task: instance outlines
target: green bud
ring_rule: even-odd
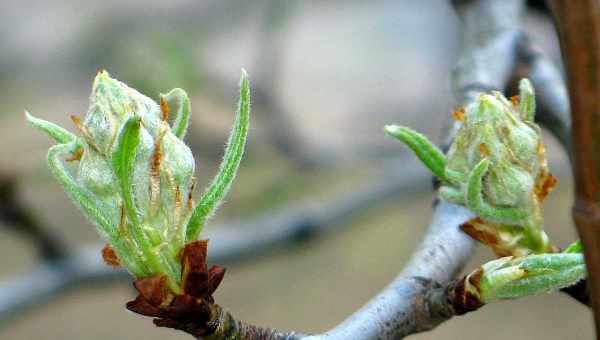
[[[530,210],[529,215],[533,218],[537,218],[535,208],[535,185],[538,178],[547,170],[544,155],[540,154],[541,136],[537,127],[530,121],[523,121],[515,106],[504,98],[500,93],[494,95],[482,94],[479,99],[467,107],[463,123],[456,136],[455,142],[451,146],[447,155],[447,164],[446,171],[451,172],[467,177],[481,160],[489,159],[489,166],[483,180],[482,194],[490,205],[500,207],[518,207]],[[507,223],[502,220],[496,220],[494,215],[481,216],[490,222]],[[462,183],[456,188],[466,192],[466,183]],[[515,220],[513,224],[520,225],[523,221]]]
[[[512,299],[544,292],[552,292],[575,284],[586,277],[586,270],[583,255],[578,253],[560,253],[556,254],[536,254],[518,258],[510,257],[501,258],[484,264],[479,271],[474,272],[478,280],[470,279],[472,286],[468,288],[472,293],[477,294],[483,303],[506,299]]]
[[[183,141],[191,113],[189,99],[183,90],[176,89],[161,97],[160,104],[101,71],[94,80],[89,109],[83,121],[73,118],[82,135],[78,137],[53,124],[26,114],[28,121],[60,143],[51,149],[48,155],[49,166],[68,194],[111,245],[120,262],[137,278],[147,277],[158,274],[166,276],[171,290],[177,293],[181,290],[181,267],[178,256],[185,244],[197,239],[204,223],[225,196],[237,171],[243,152],[247,134],[249,111],[249,86],[246,73],[242,74],[238,115],[220,171],[196,206],[192,200],[195,163],[191,150]],[[72,175],[59,157],[67,155],[80,161],[76,173]],[[176,117],[169,117],[172,107]]]
[[[439,193],[441,199],[470,208],[480,219],[476,222],[470,221],[470,235],[489,244],[500,256],[550,252],[555,250],[542,229],[543,222],[541,209],[543,200],[555,182],[548,169],[540,128],[534,123],[535,99],[533,88],[526,78],[520,82],[520,99],[507,100],[501,93],[481,94],[477,100],[454,114],[461,124],[445,158],[424,136],[404,127],[388,126],[385,131],[410,147],[441,182]]]
[[[550,188],[545,181],[553,180],[548,170],[540,129],[532,120],[534,116],[535,104],[533,89],[529,81],[525,79],[520,82],[520,95],[521,99],[518,103],[507,99],[500,93],[482,94],[479,99],[466,107],[463,121],[454,142],[448,151],[446,173],[454,173],[456,177],[464,177],[481,176],[477,181],[465,181],[449,184],[454,191],[462,192],[465,197],[466,206],[472,210],[488,224],[496,225],[498,230],[503,226],[510,226],[520,231],[513,243],[522,249],[524,245],[535,253],[548,252],[554,250],[542,228],[542,218],[541,203]],[[484,172],[477,174],[478,165],[484,160],[488,163]],[[510,254],[512,249],[505,249]]]
[[[140,122],[138,142],[136,147],[132,169],[131,184],[133,198],[138,210],[145,213],[141,214],[139,223],[155,233],[163,235],[152,237],[154,246],[158,246],[170,237],[182,237],[172,234],[181,229],[191,210],[186,201],[193,179],[195,162],[190,149],[185,143],[174,135],[167,121],[162,119],[163,112],[157,103],[121,82],[110,77],[106,71],[102,71],[95,77],[90,102],[90,107],[81,127],[85,139],[84,150],[77,174],[78,181],[99,199],[109,206],[113,223],[119,223],[123,202],[113,164],[115,154],[120,146],[118,138],[124,127],[125,122],[132,117],[139,117]]]

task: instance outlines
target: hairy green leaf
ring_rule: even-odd
[[[519,105],[518,110],[524,119],[533,122],[535,117],[536,104],[535,99],[535,94],[534,89],[531,83],[528,79],[525,78],[520,81],[519,86]]]
[[[191,114],[191,106],[189,98],[187,94],[184,90],[179,88],[175,88],[166,94],[162,95],[162,98],[167,102],[170,109],[175,108],[175,117],[173,121],[172,128],[173,133],[180,139],[183,140],[186,134]]]
[[[63,144],[72,142],[77,140],[77,136],[73,134],[67,130],[53,123],[33,116],[27,111],[25,111],[26,118],[29,124],[38,129],[44,132],[49,136],[59,143]]]
[[[579,242],[579,240],[572,243],[564,249],[563,253],[583,253],[583,247],[580,240]]]
[[[167,274],[170,286],[174,289],[180,289],[177,285],[179,273],[174,262],[169,260],[164,253],[156,253],[148,236],[144,231],[138,216],[138,210],[134,199],[133,186],[131,182],[135,161],[137,148],[140,142],[141,120],[140,116],[131,116],[124,124],[121,129],[117,138],[117,143],[111,157],[112,165],[119,182],[123,197],[123,202],[126,214],[129,221],[128,225],[128,229],[139,250],[144,254],[153,273],[163,273]]]
[[[131,178],[135,164],[135,160],[137,147],[140,141],[140,136],[141,118],[138,116],[131,116],[124,124],[119,133],[116,146],[111,158],[113,168],[119,182],[123,195],[124,205],[127,217],[133,225],[139,225],[138,211],[134,201],[133,190],[131,183]]]
[[[50,148],[47,155],[47,161],[52,173],[72,200],[82,211],[89,221],[93,222],[101,233],[115,249],[119,258],[136,277],[142,277],[148,275],[149,273],[144,266],[135,260],[123,239],[121,238],[117,228],[104,213],[107,209],[102,206],[102,202],[94,197],[89,191],[80,186],[65,167],[59,157],[62,155],[67,155],[74,151],[77,145],[73,142],[68,144],[62,144],[56,145]]]
[[[196,240],[202,229],[205,222],[216,209],[228,191],[237,172],[244,152],[248,130],[250,110],[250,93],[248,77],[245,70],[242,70],[242,75],[240,81],[240,95],[237,116],[225,150],[224,156],[218,173],[201,197],[194,210],[188,222],[186,230],[186,240],[191,241]]]
[[[484,158],[474,167],[469,176],[467,188],[467,195],[466,199],[467,207],[475,213],[484,219],[487,219],[493,222],[514,225],[523,225],[529,214],[524,209],[509,207],[497,207],[489,205],[485,200],[483,193],[483,178],[488,169],[490,161],[486,158]]]
[[[444,170],[446,166],[446,159],[443,153],[427,139],[427,137],[407,127],[394,125],[389,125],[384,128],[384,130],[387,134],[397,139],[409,147],[422,162],[431,170],[433,174],[441,180],[447,183],[449,182]]]

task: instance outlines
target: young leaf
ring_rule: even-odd
[[[50,170],[71,199],[82,211],[89,221],[93,222],[97,227],[101,234],[104,235],[115,249],[120,259],[137,278],[149,274],[147,270],[130,256],[130,251],[124,241],[120,236],[116,227],[104,213],[107,209],[102,207],[101,201],[94,198],[90,192],[78,185],[78,184],[65,167],[59,157],[62,155],[69,155],[76,147],[75,142],[67,144],[62,144],[56,145],[50,148],[47,155],[47,160]]]
[[[446,166],[446,159],[443,153],[423,135],[413,130],[403,126],[391,125],[387,125],[384,129],[386,133],[402,142],[412,150],[415,154],[432,172],[439,179],[447,183],[449,182],[444,170]]]
[[[32,115],[27,111],[25,111],[26,118],[29,124],[30,124],[41,131],[45,132],[49,136],[59,143],[64,144],[72,142],[77,140],[76,136],[67,130],[55,124],[45,120],[37,118]]]
[[[178,276],[176,265],[167,259],[164,253],[157,254],[153,249],[152,243],[144,231],[139,221],[138,212],[134,198],[131,178],[135,164],[136,152],[140,140],[141,120],[140,116],[131,116],[123,125],[119,133],[116,146],[111,158],[113,168],[118,179],[122,193],[124,208],[129,221],[128,226],[131,235],[139,250],[144,254],[153,273],[167,273],[169,285],[174,289],[179,289],[176,284]]]
[[[512,299],[524,296],[532,295],[543,292],[557,291],[562,288],[568,287],[573,285],[585,278],[586,274],[586,268],[584,264],[580,264],[567,268],[556,271],[547,269],[542,270],[540,274],[533,273],[524,278],[507,285],[498,289],[495,296],[500,299]]]
[[[115,150],[113,151],[111,159],[113,168],[118,179],[122,191],[125,210],[128,218],[133,225],[139,225],[138,214],[134,200],[131,182],[131,176],[133,172],[137,147],[140,141],[140,134],[141,118],[138,116],[131,116],[124,124],[119,133]]]
[[[518,110],[524,119],[532,122],[534,121],[536,105],[535,98],[535,94],[534,89],[531,83],[528,79],[525,78],[520,81],[519,86],[519,105]]]
[[[191,106],[189,98],[187,94],[184,90],[179,88],[175,88],[166,94],[161,95],[161,99],[164,99],[168,105],[170,109],[176,108],[175,118],[172,125],[172,131],[179,139],[183,140],[187,131],[188,126],[191,113]]]
[[[528,216],[527,211],[518,208],[506,207],[506,208],[490,206],[484,199],[482,184],[483,178],[488,169],[490,161],[486,158],[484,158],[474,167],[469,176],[467,188],[467,195],[466,199],[467,207],[475,213],[484,219],[489,219],[490,221],[512,225],[522,225],[527,217]]]
[[[583,248],[581,243],[579,240],[572,243],[564,249],[563,253],[583,253]]]
[[[554,253],[552,254],[535,254],[524,257],[520,265],[524,270],[532,272],[536,270],[543,270],[545,269],[557,271],[571,268],[578,265],[585,265],[582,253]]]
[[[445,201],[455,204],[460,205],[465,205],[465,198],[463,192],[459,189],[453,187],[447,186],[441,186],[439,189],[439,197]]]
[[[249,123],[250,107],[250,96],[249,81],[245,70],[242,70],[242,75],[240,81],[240,96],[238,106],[238,112],[218,173],[201,197],[194,210],[188,222],[186,230],[186,241],[191,241],[196,240],[202,229],[205,222],[216,209],[228,191],[237,172],[244,152]]]

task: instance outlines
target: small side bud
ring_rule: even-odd
[[[578,253],[559,253],[557,254],[535,254],[519,258],[507,257],[492,261],[482,266],[483,273],[478,287],[482,301],[487,303],[497,300],[512,299],[544,292],[552,292],[575,284],[586,277],[586,270],[583,255]]]

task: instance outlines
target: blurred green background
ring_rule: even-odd
[[[98,243],[98,236],[70,202],[46,169],[45,153],[50,143],[47,138],[24,124],[23,109],[74,130],[68,114],[85,115],[92,78],[99,67],[154,98],[174,87],[184,87],[191,96],[193,113],[191,129],[187,139],[197,157],[197,178],[205,185],[215,172],[233,116],[240,67],[250,74],[253,93],[253,114],[246,158],[228,200],[208,228],[275,212],[283,207],[309,203],[319,205],[350,194],[375,182],[382,166],[392,158],[400,161],[397,171],[417,166],[417,160],[397,143],[383,136],[382,126],[387,123],[407,124],[437,139],[443,118],[455,108],[448,81],[460,47],[459,23],[448,2],[439,0],[415,1],[227,1],[209,0],[61,1],[2,0],[0,10],[0,175],[18,180],[17,197],[44,226],[69,246]],[[380,203],[374,208],[358,212],[340,228],[303,241],[284,244],[257,257],[229,266],[227,274],[215,300],[243,320],[272,327],[317,332],[332,327],[369,300],[399,272],[418,243],[430,218],[432,194],[428,183],[416,180],[412,188]],[[88,285],[15,314],[8,322],[0,323],[0,339],[187,339],[185,334],[154,327],[149,320],[125,311],[124,303],[135,295],[128,279]],[[587,339],[593,336],[591,314],[567,296],[552,294],[490,305],[471,315],[454,318],[434,331],[413,337],[419,339]],[[575,238],[569,214],[572,198],[568,160],[551,136],[547,136],[552,167],[561,183],[548,200],[546,212],[548,233],[561,247]],[[31,242],[0,220],[0,283],[34,269],[39,262]],[[524,19],[524,27],[557,59],[559,55],[551,22],[544,14],[533,11]],[[493,256],[480,246],[465,270],[469,271]]]

